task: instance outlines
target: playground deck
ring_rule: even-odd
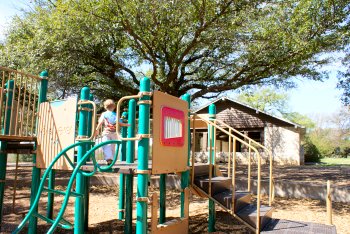
[[[261,233],[272,234],[299,234],[318,233],[331,234],[335,234],[337,233],[335,227],[323,225],[322,224],[305,222],[286,220],[277,219],[273,219],[265,228]]]
[[[137,162],[135,163],[127,164],[124,162],[118,162],[118,163],[114,165],[110,171],[107,173],[114,173],[131,174],[137,174]],[[93,165],[90,163],[88,163],[88,164],[81,167],[83,171],[93,171]],[[151,169],[150,167],[149,169]]]

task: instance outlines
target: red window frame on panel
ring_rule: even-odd
[[[185,113],[182,111],[172,108],[164,106],[161,109],[161,144],[165,146],[168,146],[181,147],[184,145],[185,121]],[[181,135],[180,137],[176,137],[166,138],[165,133],[166,128],[165,130],[166,118],[168,117],[173,118],[181,122]]]

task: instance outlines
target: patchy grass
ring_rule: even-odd
[[[343,165],[349,165],[350,167],[350,158],[322,158],[321,160],[321,164],[324,165],[328,166]]]

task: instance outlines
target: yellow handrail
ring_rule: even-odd
[[[120,108],[122,103],[126,100],[135,99],[140,98],[147,95],[147,96],[151,96],[152,94],[152,92],[140,92],[136,95],[125,96],[120,99],[119,100],[117,104],[116,110],[117,114],[116,131],[117,135],[117,139],[124,141],[136,141],[141,139],[146,136],[144,136],[139,134],[134,137],[130,138],[125,138],[121,136],[120,131],[119,121],[120,117]],[[149,102],[148,99],[147,102]]]
[[[205,123],[209,126],[211,126],[221,131],[234,139],[244,145],[248,147],[256,153],[258,161],[258,173],[257,178],[258,176],[257,187],[257,214],[260,214],[261,196],[261,159],[259,151],[254,147],[250,145],[250,144],[234,135],[225,129],[213,122],[195,114],[191,117],[195,119],[197,118]],[[260,233],[260,215],[257,215],[256,228],[256,233]],[[209,196],[211,192],[210,184],[211,178],[211,166],[208,167],[210,168],[209,175]],[[232,196],[232,203],[234,200],[234,189],[233,187]],[[234,182],[235,173],[232,175],[232,179]],[[216,157],[216,155],[213,156]],[[192,161],[194,161],[193,158]]]
[[[269,206],[273,205],[272,204],[273,198],[273,175],[273,163],[272,152],[265,146],[254,140],[250,138],[246,135],[235,129],[230,126],[222,121],[218,120],[215,121],[220,125],[222,125],[229,129],[229,131],[232,131],[243,137],[247,140],[261,148],[268,153],[269,157],[269,199]],[[249,152],[249,159],[250,157],[250,153],[252,152]]]
[[[93,114],[92,115],[92,127],[91,136],[89,137],[83,138],[85,137],[77,137],[76,141],[92,141],[94,137],[94,129],[96,129],[96,105],[93,101],[87,100],[81,100],[77,103],[78,107],[79,105],[90,104],[92,105]]]

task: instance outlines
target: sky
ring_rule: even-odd
[[[330,115],[342,107],[341,105],[340,98],[342,91],[336,88],[337,80],[337,72],[341,67],[340,63],[337,62],[324,68],[330,71],[330,78],[323,82],[318,81],[302,80],[297,81],[298,88],[288,90],[287,92],[290,98],[289,102],[291,110],[303,114],[307,115],[312,118],[317,115],[323,115],[325,116]],[[26,8],[31,5],[32,0],[0,0],[0,40],[4,40],[5,36],[5,29],[12,16],[16,14],[20,14],[20,8]]]

